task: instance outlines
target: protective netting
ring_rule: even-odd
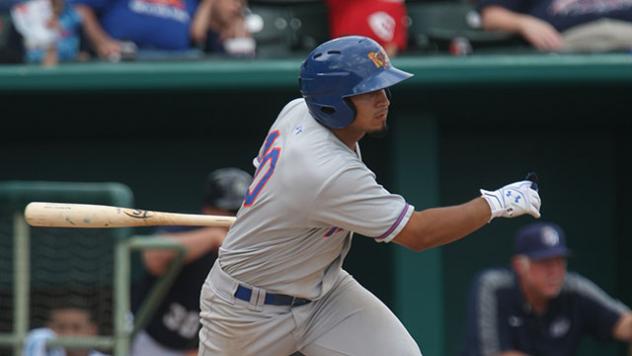
[[[131,231],[127,229],[72,229],[30,228],[20,223],[28,233],[28,245],[28,257],[18,258],[17,262],[29,264],[28,278],[20,278],[18,290],[28,290],[28,320],[15,320],[14,311],[19,310],[13,293],[15,276],[14,264],[16,260],[14,249],[16,245],[15,236],[24,234],[14,231],[14,216],[23,212],[28,203],[35,201],[88,204],[98,204],[129,207],[133,206],[133,195],[129,187],[119,183],[109,182],[98,183],[34,181],[0,181],[0,339],[5,343],[10,342],[10,336],[19,322],[28,323],[28,329],[46,326],[52,308],[62,308],[66,311],[55,315],[68,321],[68,308],[89,310],[93,320],[98,329],[98,335],[113,336],[114,307],[113,302],[114,249],[117,243],[128,237]],[[12,346],[0,345],[0,356],[13,355]]]
[[[31,229],[31,299],[30,306],[32,327],[42,326],[46,321],[48,311],[51,307],[63,305],[65,301],[80,301],[92,310],[96,322],[99,327],[100,334],[111,335],[113,307],[112,284],[114,264],[113,257],[114,240],[112,236],[104,235],[103,230],[81,229]]]
[[[30,258],[29,329],[46,326],[51,309],[59,307],[79,307],[89,309],[101,335],[112,335],[113,323],[113,305],[114,237],[104,229],[70,229],[30,228]],[[13,308],[14,302],[12,292],[14,267],[12,219],[3,216],[0,220],[0,332],[11,332],[13,327]],[[0,356],[10,353],[9,349],[0,350]]]

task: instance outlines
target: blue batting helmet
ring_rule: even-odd
[[[383,48],[376,42],[369,38],[361,36],[348,36],[331,40],[320,45],[311,52],[302,65],[299,80],[300,90],[306,102],[310,112],[317,121],[330,128],[344,128],[352,122],[355,116],[355,108],[345,98],[387,88],[412,76],[412,74],[398,69],[392,66],[388,57]]]

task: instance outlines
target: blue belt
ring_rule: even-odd
[[[265,297],[264,304],[273,305],[278,305],[299,306],[304,305],[311,302],[311,300],[291,296],[282,294],[266,293]],[[250,303],[252,293],[252,289],[249,288],[242,285],[239,285],[234,295],[237,298]]]

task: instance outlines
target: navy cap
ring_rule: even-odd
[[[204,196],[204,205],[236,212],[240,207],[248,188],[251,183],[253,178],[249,173],[237,168],[230,167],[215,170],[210,173],[207,179],[205,195]]]
[[[566,246],[565,235],[563,231],[558,225],[551,223],[538,222],[525,226],[517,232],[515,239],[515,254],[524,255],[533,260],[539,260],[547,258],[563,256],[566,257],[570,254],[570,250]]]

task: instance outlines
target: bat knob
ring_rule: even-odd
[[[535,172],[529,172],[526,177],[525,180],[532,181],[531,188],[537,191],[539,190],[538,181],[540,180]]]

